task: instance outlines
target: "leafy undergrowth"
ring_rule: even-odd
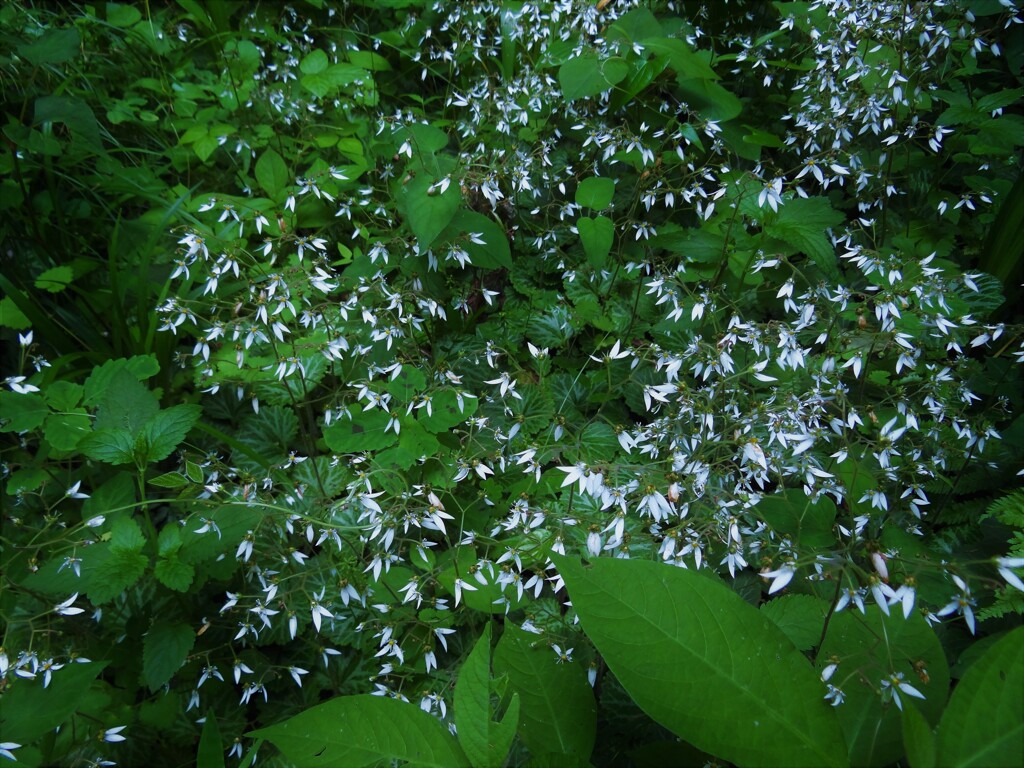
[[[23,765],[572,765],[1014,765],[1024,749],[1024,558],[1021,279],[1021,16],[1013,2],[890,3],[849,0],[704,5],[678,2],[312,2],[286,6],[180,0],[175,4],[9,5],[0,10],[5,143],[2,151],[4,392],[0,393],[4,494],[0,755]]]

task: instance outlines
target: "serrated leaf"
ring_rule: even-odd
[[[352,453],[379,450],[397,442],[398,436],[391,430],[386,430],[391,416],[379,409],[354,413],[351,420],[342,418],[324,429],[324,440],[331,450],[338,453]]]
[[[394,760],[403,761],[426,768],[469,768],[470,763],[454,738],[440,721],[411,704],[390,698],[367,695],[339,697],[310,708],[281,723],[249,733],[249,737],[262,738],[272,742],[291,765],[324,768],[357,768]]]
[[[588,262],[597,269],[602,269],[606,264],[608,255],[614,242],[614,225],[611,219],[604,216],[590,217],[581,216],[577,222],[577,228]]]
[[[426,378],[420,370],[405,364],[397,377],[388,381],[386,387],[387,391],[399,402],[403,404],[411,403],[415,397],[426,388]]]
[[[112,384],[113,380],[120,371],[126,370],[139,380],[143,381],[158,373],[160,369],[159,364],[154,355],[142,355],[129,358],[121,358],[107,361],[94,369],[84,384],[84,391],[83,404],[88,407],[96,406]]]
[[[47,442],[53,447],[62,451],[72,451],[78,448],[85,437],[89,435],[92,421],[84,409],[79,408],[67,413],[51,413],[45,419],[43,432]]]
[[[609,206],[614,195],[615,187],[613,179],[606,177],[590,177],[580,182],[575,197],[577,204],[597,210],[603,210]]]
[[[200,406],[191,404],[182,404],[157,412],[144,426],[142,430],[148,444],[148,454],[147,458],[150,463],[157,462],[169,456],[182,441],[200,417],[202,410]]]
[[[159,402],[156,396],[150,391],[125,367],[112,375],[99,401],[97,413],[93,426],[94,430],[115,429],[123,429],[135,436],[146,422],[159,411]]]
[[[459,741],[474,768],[497,768],[503,764],[516,732],[519,706],[518,694],[515,694],[503,719],[499,722],[493,721],[491,709],[491,624],[488,623],[473,649],[460,668],[454,694],[455,720]]]
[[[146,541],[137,522],[130,518],[122,517],[115,520],[111,527],[109,543],[112,551],[117,552],[140,552],[145,545]]]
[[[189,625],[182,623],[167,623],[161,622],[156,624],[146,633],[143,643],[143,667],[142,674],[143,680],[152,691],[156,691],[169,681],[183,665],[195,642],[195,632]]]
[[[582,666],[578,664],[557,664],[557,657],[546,641],[507,622],[493,656],[494,669],[508,675],[511,686],[521,699],[518,732],[525,745],[535,754],[552,753],[560,756],[559,765],[586,765],[592,751],[596,736],[596,711],[593,694]]]
[[[86,435],[76,446],[88,458],[114,465],[133,463],[134,459],[135,442],[131,433],[123,429],[109,429],[96,431]]]
[[[90,559],[83,558],[83,580],[87,580],[89,598],[93,603],[101,604],[109,601],[135,585],[145,572],[149,564],[148,558],[136,550],[129,549],[115,551],[110,547],[90,553]],[[94,545],[90,550],[95,550],[98,545]]]
[[[990,647],[982,657],[970,666],[955,689],[938,727],[936,752],[944,764],[984,768],[999,766],[1019,766],[1024,752],[1024,628],[1018,626]]]
[[[255,177],[260,186],[270,198],[277,200],[283,195],[291,180],[286,164],[279,154],[271,148],[267,148],[262,154],[256,164],[254,169]]]
[[[836,717],[821,701],[821,683],[813,669],[776,626],[726,586],[701,574],[648,561],[599,559],[588,569],[568,558],[553,556],[584,630],[635,702],[657,721],[698,748],[742,766],[841,766],[847,764],[843,739]]]
[[[40,274],[35,281],[35,287],[51,293],[58,293],[62,291],[72,282],[74,275],[71,267],[65,266],[57,266],[49,269]]]

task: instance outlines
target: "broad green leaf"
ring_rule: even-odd
[[[614,225],[611,219],[604,216],[590,217],[581,216],[577,222],[577,228],[588,262],[597,269],[602,269],[605,265],[614,240]]]
[[[18,393],[7,391],[0,391],[0,433],[13,432],[21,432],[34,429],[40,426],[49,413],[46,403],[41,395],[34,393]]]
[[[424,768],[469,768],[470,763],[454,738],[440,721],[411,704],[390,698],[367,695],[338,697],[310,708],[281,723],[249,733],[249,737],[259,737],[271,742],[281,751],[288,763],[296,768],[357,768],[377,765],[384,761],[405,761]]]
[[[490,656],[491,624],[488,623],[472,651],[460,667],[454,693],[455,719],[459,741],[474,768],[496,768],[503,764],[516,732],[519,709],[518,695],[514,693],[512,701],[502,720],[498,723],[492,718],[491,705],[492,682]]]
[[[59,64],[77,57],[80,51],[81,40],[78,31],[72,27],[68,29],[50,29],[32,43],[19,45],[17,49],[19,55],[37,67],[49,64]]]
[[[82,578],[87,585],[87,592],[91,601],[98,604],[108,602],[135,585],[144,574],[149,564],[148,558],[139,551],[130,549],[115,549],[108,546],[94,545],[83,553]]]
[[[66,664],[64,668],[53,673],[50,685],[44,687],[41,680],[22,680],[12,674],[0,708],[0,732],[4,738],[17,739],[19,743],[28,744],[50,732],[63,723],[74,713],[87,693],[94,679],[106,666],[107,662],[93,662],[82,664]]]
[[[834,544],[834,536],[832,530],[836,515],[835,503],[824,497],[808,497],[800,489],[789,489],[783,493],[764,497],[757,505],[757,513],[779,534],[789,536],[803,548],[828,547]]]
[[[352,419],[342,418],[324,429],[324,440],[331,450],[338,453],[354,453],[382,449],[397,441],[399,436],[386,428],[391,418],[385,411],[376,408],[372,410],[353,413]]]
[[[799,651],[806,651],[816,646],[821,639],[828,607],[826,602],[810,595],[788,594],[773,599],[760,606],[760,612],[771,620],[790,640]]]
[[[647,8],[638,7],[626,13],[609,26],[605,36],[609,40],[621,40],[632,43],[648,38],[655,37],[663,33],[661,27],[656,16]]]
[[[435,154],[446,147],[449,141],[448,133],[433,125],[417,123],[408,126],[406,130],[409,138],[412,142],[414,154]]]
[[[904,682],[913,686],[925,696],[924,701],[913,697],[913,703],[931,724],[938,721],[949,685],[949,673],[944,651],[932,629],[919,613],[913,613],[906,620],[899,608],[893,608],[887,618],[877,606],[870,605],[864,615],[852,608],[832,616],[827,633],[817,655],[819,666],[824,666],[832,657],[839,658],[839,665],[831,682],[841,688],[845,695],[844,703],[834,710],[842,726],[852,764],[868,766],[886,766],[901,758],[903,747],[900,711],[892,702],[884,707],[878,695],[883,680],[895,673],[904,675]],[[918,668],[927,670],[927,684],[919,677]],[[904,694],[900,701],[912,698]]]
[[[597,210],[603,210],[611,203],[615,189],[615,184],[613,179],[606,177],[590,177],[580,182],[575,197],[577,204]]]
[[[645,50],[667,60],[669,66],[676,72],[679,79],[692,79],[715,80],[719,77],[709,65],[705,57],[698,53],[685,41],[679,38],[653,37],[642,41]]]
[[[299,66],[300,70],[303,74],[310,75],[319,73],[327,69],[329,65],[329,60],[326,52],[320,49],[315,49],[303,58]]]
[[[911,768],[935,768],[936,761],[935,738],[931,727],[914,705],[909,701],[904,701],[902,715],[902,736],[907,759]]]
[[[67,266],[58,266],[45,271],[38,276],[35,281],[35,287],[51,293],[58,293],[64,290],[72,281],[74,277],[72,269]]]
[[[82,99],[65,96],[44,96],[36,99],[34,106],[34,124],[53,123],[57,122],[62,123],[70,130],[73,142],[83,142],[95,150],[103,149],[99,124],[90,106]]]
[[[214,712],[207,712],[201,735],[196,758],[196,768],[225,768],[223,742]]]
[[[402,421],[398,445],[380,454],[380,460],[384,466],[393,462],[398,466],[404,469],[411,467],[422,458],[434,456],[439,446],[438,440],[421,426],[419,422],[406,417]]]
[[[400,403],[405,404],[411,403],[417,395],[423,391],[426,386],[426,379],[423,373],[413,366],[405,365],[397,377],[389,381],[386,387],[388,392]]]
[[[254,172],[257,182],[270,198],[277,200],[283,195],[291,180],[286,164],[279,154],[271,148],[267,148],[261,155],[255,166]]]
[[[152,691],[156,691],[171,679],[184,663],[195,642],[195,631],[187,624],[158,622],[146,633],[143,643],[143,679]]]
[[[557,664],[558,658],[545,640],[522,630],[510,623],[506,623],[500,640],[494,652],[493,663],[495,671],[506,672],[513,690],[520,696],[520,707],[518,732],[525,745],[535,754],[552,753],[559,756],[558,765],[587,765],[596,737],[596,713],[593,693],[587,681],[585,671],[579,663]]]
[[[165,525],[160,531],[158,535],[157,547],[159,556],[165,556],[176,553],[182,547],[182,540],[179,525]]]
[[[78,444],[77,448],[86,456],[92,459],[114,465],[126,464],[134,462],[135,441],[131,433],[124,429],[107,429],[93,432],[85,436]]]
[[[625,78],[629,72],[629,66],[624,59],[617,57],[602,59],[593,54],[586,54],[566,61],[559,69],[558,78],[564,98],[569,101],[597,95],[607,90]]]
[[[348,63],[337,63],[329,66],[325,70],[303,75],[300,81],[301,85],[315,95],[321,98],[325,98],[335,92],[341,87],[359,81],[372,82],[372,76],[367,71]]]
[[[833,209],[828,199],[821,197],[812,198],[796,198],[788,200],[780,208],[776,219],[765,223],[766,233],[783,241],[806,254],[829,276],[838,275],[837,260],[834,247],[826,233],[827,229],[839,226],[844,220],[843,214]]]
[[[474,211],[460,210],[452,220],[449,232],[455,231],[462,236],[453,237],[469,254],[473,265],[480,267],[513,269],[513,265],[508,237],[504,229],[494,219]],[[483,244],[477,243],[470,239],[469,234],[478,235]]]
[[[968,669],[954,691],[938,728],[936,753],[944,765],[986,768],[998,766],[1019,766],[1024,755],[1024,628],[1017,627],[996,643]]]
[[[205,478],[203,470],[201,466],[191,461],[186,460],[186,471],[185,473],[189,480],[195,483],[203,483]]]
[[[106,20],[115,27],[126,28],[131,26],[137,22],[142,18],[141,12],[136,8],[131,5],[107,2],[106,7],[107,16]]]
[[[145,545],[146,540],[142,533],[138,523],[133,519],[126,517],[121,517],[114,521],[111,527],[110,536],[110,546],[112,551],[129,551],[140,552]]]
[[[0,326],[20,330],[30,327],[31,322],[18,307],[14,300],[9,296],[5,296],[0,301]]]
[[[201,406],[192,404],[180,404],[158,412],[144,426],[143,430],[148,446],[148,459],[150,463],[159,461],[170,455],[184,439],[187,434],[198,420],[202,412]]]
[[[417,238],[422,249],[429,247],[441,232],[449,225],[456,213],[461,201],[461,195],[458,183],[451,183],[443,193],[439,188],[432,188],[435,180],[425,174],[421,174],[410,180],[402,187],[401,194],[409,227]]]
[[[701,574],[649,561],[600,559],[587,569],[569,558],[554,558],[584,629],[622,685],[645,712],[694,746],[741,766],[843,766],[846,762],[842,733],[831,709],[822,701],[823,686],[813,669],[776,626],[723,584]]]
[[[85,389],[80,385],[64,380],[58,380],[47,386],[44,395],[47,404],[56,411],[70,411],[80,405]]]
[[[85,382],[83,403],[88,407],[96,406],[105,395],[120,371],[126,370],[136,377],[139,381],[143,381],[158,373],[160,369],[159,364],[153,355],[143,355],[125,359],[125,358],[110,360],[95,368]]]
[[[737,117],[742,111],[742,104],[737,97],[712,79],[696,78],[688,78],[678,80],[677,86],[681,94],[681,99],[704,116],[715,121],[724,122]]]
[[[426,407],[416,410],[418,423],[428,431],[436,434],[446,432],[458,425],[463,423],[473,416],[477,410],[478,398],[462,395],[461,391],[450,388],[443,388],[429,395],[431,399],[429,414]]]

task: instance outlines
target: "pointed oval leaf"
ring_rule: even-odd
[[[741,766],[839,766],[847,764],[843,736],[833,712],[822,699],[823,686],[809,663],[775,625],[723,584],[694,572],[646,561],[600,559],[589,569],[567,558],[554,558],[584,629],[635,702],[653,718],[695,746]]]
[[[490,658],[491,625],[488,624],[471,652],[461,666],[454,693],[455,719],[459,741],[475,768],[496,768],[502,765],[515,735],[518,716],[518,697],[500,722],[495,722],[491,715],[491,698],[492,680]]]
[[[417,766],[440,768],[469,768],[470,763],[456,741],[441,722],[413,705],[389,698],[369,695],[339,697],[311,708],[281,723],[248,734],[271,742],[282,752],[289,763],[297,768],[353,768],[377,764],[382,761],[403,760]]]
[[[603,210],[611,203],[614,193],[615,185],[613,179],[606,177],[591,177],[581,181],[577,189],[575,197],[578,204],[597,210]]]
[[[614,224],[610,219],[604,216],[582,217],[577,221],[577,227],[581,241],[588,260],[595,268],[603,268],[614,241]]]
[[[1019,766],[1024,752],[1024,628],[1018,627],[994,644],[967,671],[954,691],[939,726],[936,752],[946,764],[957,766]]]

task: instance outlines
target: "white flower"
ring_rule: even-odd
[[[90,497],[89,494],[79,492],[82,481],[78,481],[65,492],[65,498],[82,499],[86,499]]]
[[[73,603],[77,600],[79,593],[74,593],[72,596],[63,602],[56,605],[53,610],[59,615],[70,616],[77,615],[85,612],[85,609],[73,607]]]
[[[16,393],[25,394],[41,391],[38,387],[30,384],[25,384],[26,378],[25,376],[18,376],[16,377],[6,377],[5,382],[10,389]]]
[[[787,586],[795,574],[795,565],[791,562],[787,562],[777,569],[772,571],[762,571],[760,574],[762,578],[773,580],[769,588],[769,594],[773,594]]]
[[[997,558],[996,562],[999,574],[1005,579],[1008,584],[1019,590],[1024,591],[1024,581],[1011,570],[1024,568],[1024,557],[1011,558],[1010,557]]]
[[[907,683],[903,682],[903,673],[894,673],[881,682],[883,689],[891,692],[892,699],[896,704],[898,709],[902,710],[902,703],[899,694],[901,692],[909,696],[921,699],[925,699],[925,695]]]
[[[23,745],[13,742],[2,742],[0,745],[0,757],[2,757],[14,761],[17,759],[12,753],[13,750],[18,749]]]
[[[101,737],[104,742],[115,743],[125,741],[126,737],[120,734],[127,726],[118,726],[116,727],[107,729],[102,733]]]

